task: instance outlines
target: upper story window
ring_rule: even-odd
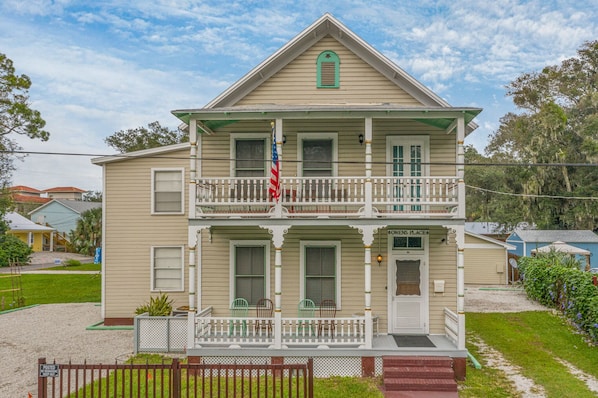
[[[177,168],[175,169],[152,169],[152,214],[183,214],[184,204],[184,194],[183,190],[184,184],[184,169]]]
[[[332,133],[305,133],[299,135],[300,145],[299,151],[300,165],[300,175],[304,177],[327,177],[336,175],[336,134]]]
[[[235,139],[234,143],[235,153],[232,155],[235,160],[234,167],[234,175],[237,177],[262,177],[266,176],[266,138],[252,138],[250,139]]]
[[[340,82],[340,60],[338,56],[334,51],[326,50],[319,55],[317,59],[317,88],[339,88]]]

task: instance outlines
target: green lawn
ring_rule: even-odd
[[[479,338],[496,350],[501,352],[505,359],[521,368],[521,374],[533,380],[545,389],[547,397],[595,397],[598,395],[590,391],[586,385],[571,374],[556,358],[565,360],[586,373],[598,378],[598,347],[587,345],[582,335],[575,333],[565,320],[549,312],[523,312],[519,313],[468,313],[466,319],[469,338]],[[468,367],[468,379],[462,386],[461,397],[511,397],[506,388],[509,384],[502,382],[504,374],[485,367],[481,371]],[[468,349],[481,364],[485,364],[484,358],[476,355],[475,347],[469,343]],[[484,382],[488,383],[491,387],[483,386]],[[478,379],[483,374],[483,381]]]

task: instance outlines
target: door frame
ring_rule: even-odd
[[[403,259],[415,258],[423,260],[423,269],[420,275],[421,279],[420,287],[421,289],[421,299],[420,324],[423,324],[420,330],[411,332],[406,331],[403,333],[416,334],[429,334],[429,275],[430,271],[429,256],[429,229],[417,229],[389,229],[387,232],[387,256],[388,260],[387,273],[387,305],[388,323],[387,321],[388,334],[396,334],[394,322],[393,302],[396,280],[395,275],[396,259]],[[393,239],[397,236],[421,236],[423,249],[414,250],[393,248]]]

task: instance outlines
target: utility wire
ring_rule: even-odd
[[[581,197],[571,196],[545,195],[525,194],[521,194],[497,191],[469,185],[466,184],[466,187],[469,188],[480,191],[498,194],[503,195],[521,197],[541,198],[558,199],[565,199],[586,200],[598,200],[598,197]]]
[[[128,158],[152,158],[169,159],[190,160],[191,156],[166,156],[158,154],[137,155],[129,153],[112,154],[108,155],[104,154],[77,153],[61,152],[26,151],[0,151],[0,153],[5,154],[40,155],[67,156],[97,157]],[[470,163],[448,162],[419,162],[414,164],[421,165],[426,165],[465,166],[482,166],[505,167],[598,167],[598,163]],[[241,160],[256,160],[254,159],[226,158],[224,157],[197,157],[197,160],[208,161],[227,161],[229,162]],[[322,161],[318,163],[350,164],[365,164],[365,161]],[[301,160],[290,160],[280,159],[281,163],[299,163],[304,162]],[[374,161],[371,164],[395,164],[400,162]],[[266,159],[263,161],[269,163],[271,159]],[[412,164],[412,162],[401,162],[406,164]]]

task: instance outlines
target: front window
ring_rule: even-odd
[[[184,205],[183,198],[183,193],[184,179],[183,169],[163,169],[159,170],[152,170],[152,214],[182,214]]]
[[[166,246],[164,247],[152,247],[152,270],[151,287],[152,291],[183,291],[183,246]]]
[[[340,306],[340,242],[302,242],[301,278],[302,286],[302,299],[311,299],[318,307],[323,300],[330,299],[335,301],[338,309]]]
[[[246,299],[250,305],[256,305],[259,299],[268,297],[268,267],[267,260],[268,252],[266,244],[258,242],[233,243],[232,253],[233,254],[232,275],[234,285],[231,299],[242,298]]]
[[[265,168],[266,162],[265,150],[266,146],[265,139],[237,139],[235,142],[235,152],[234,156],[235,162],[235,176],[240,177],[262,177],[266,176]]]

